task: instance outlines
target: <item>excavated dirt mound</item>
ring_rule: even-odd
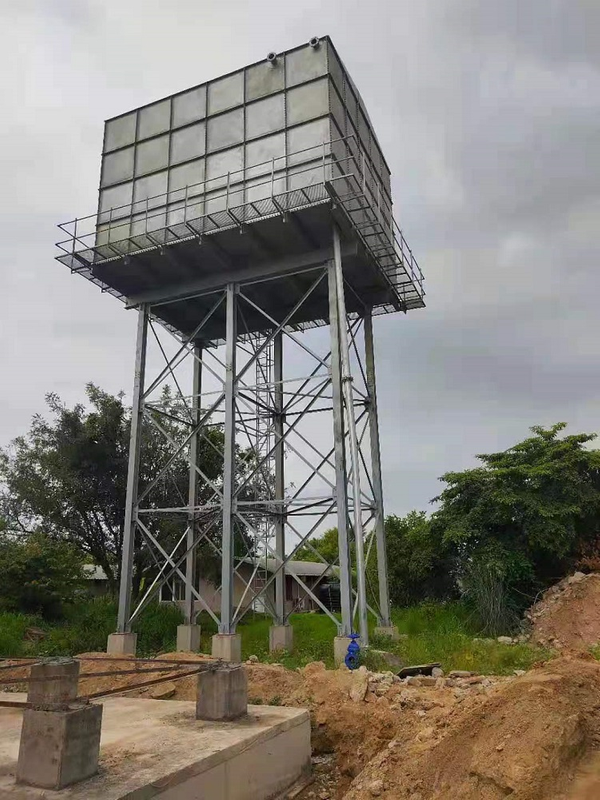
[[[442,723],[432,727],[425,737],[418,733],[397,740],[374,758],[357,778],[344,800],[369,800],[374,797],[390,800],[501,800],[509,796],[513,800],[586,800],[598,797],[597,775],[589,774],[589,765],[595,762],[600,741],[600,664],[584,654],[559,658],[526,675],[499,685],[478,703],[456,707]]]
[[[434,681],[427,679],[428,685],[423,685],[420,679],[410,679],[410,683],[402,682],[390,673],[372,674],[363,668],[353,673],[344,668],[326,671],[324,663],[315,662],[298,671],[290,671],[281,666],[262,664],[247,664],[250,703],[271,703],[308,708],[311,712],[313,749],[316,783],[298,796],[298,800],[322,797],[343,798],[352,781],[379,752],[386,751],[392,741],[411,739],[416,735],[426,735],[431,726],[444,725],[447,717],[456,705],[478,703],[497,684],[511,679],[486,679],[481,676]],[[195,696],[195,678],[172,681],[175,690],[170,699],[192,700]]]
[[[560,650],[579,649],[587,650],[592,646],[600,643],[600,574],[590,574],[576,573],[548,589],[537,603],[528,611],[526,616],[532,627],[531,639],[534,643]]]

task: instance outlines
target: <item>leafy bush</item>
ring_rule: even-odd
[[[165,604],[153,603],[146,607],[141,614],[138,624],[133,626],[138,634],[138,654],[155,654],[159,652],[167,652],[174,651],[176,646],[176,636],[177,626],[183,623],[184,619],[180,608],[175,604]]]
[[[15,538],[4,536],[0,541],[0,608],[9,611],[14,611],[31,614],[38,614],[47,619],[57,618],[62,614],[64,605],[72,602],[83,583],[83,560],[81,554],[71,545],[63,541],[58,541],[40,532]]]
[[[463,586],[465,598],[473,609],[482,633],[486,635],[496,636],[512,632],[517,627],[519,620],[519,614],[507,584],[503,562],[494,561],[488,553],[485,558],[473,558],[464,571]]]
[[[538,591],[557,581],[572,569],[579,555],[598,541],[600,513],[600,451],[587,447],[596,435],[579,434],[560,437],[566,424],[560,423],[546,429],[538,426],[531,428],[532,436],[500,453],[479,455],[480,467],[441,476],[447,487],[437,499],[441,504],[430,523],[446,547],[454,547],[459,563],[457,576],[478,602],[486,604],[485,621],[492,629],[507,625],[513,609],[519,612],[532,602]]]
[[[25,655],[26,649],[24,638],[25,633],[28,628],[36,625],[40,622],[34,617],[16,613],[5,612],[0,614],[0,656],[5,657],[21,657]]]
[[[46,637],[39,645],[40,652],[46,655],[74,655],[84,652],[98,652],[106,650],[107,636],[115,630],[117,608],[116,604],[112,599],[100,597],[93,599],[83,599],[64,609],[64,618],[61,624],[50,629]]]

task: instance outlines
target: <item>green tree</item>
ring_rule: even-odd
[[[83,586],[83,557],[80,551],[68,542],[58,541],[38,531],[31,534],[15,537],[5,533],[0,536],[0,573],[2,577],[0,592],[0,609],[42,615],[48,619],[60,616],[64,604],[72,602],[78,589]]]
[[[0,517],[14,534],[42,530],[54,539],[71,543],[95,563],[103,568],[113,592],[118,585],[122,547],[131,411],[124,403],[122,394],[112,396],[90,383],[86,388],[88,407],[80,403],[68,409],[54,393],[46,396],[51,418],[36,415],[28,433],[16,439],[6,451],[0,451]],[[190,431],[183,410],[166,387],[163,392],[159,410],[151,412],[163,431],[145,417],[143,422],[140,467],[140,490],[148,487],[176,450],[172,444]],[[145,499],[144,505],[151,508],[179,508],[187,505],[188,481],[188,453],[185,447]],[[221,486],[223,466],[223,431],[212,426],[199,441],[199,468],[216,487]],[[180,537],[185,519],[180,515],[174,514],[146,520],[164,548],[168,551]],[[156,565],[138,537],[135,548],[134,590],[155,573]],[[205,572],[214,571],[218,559],[209,541],[200,546],[199,560]],[[206,503],[214,492],[207,482],[199,481],[198,504]],[[249,483],[244,497],[266,490],[259,475]],[[236,543],[238,551],[245,551],[253,544],[238,529]],[[256,461],[252,453],[243,453],[248,476]],[[214,524],[211,535],[213,543],[218,543],[221,526]]]
[[[429,599],[434,600],[446,599],[456,594],[454,551],[452,545],[445,545],[432,531],[429,519],[424,512],[413,511],[404,517],[386,516],[385,525],[390,599],[393,605],[406,606]],[[317,561],[315,550],[329,562],[335,562],[338,557],[338,533],[336,528],[326,530],[320,537],[315,537],[310,540],[312,547],[303,546],[295,556],[296,560]],[[376,543],[368,544],[375,534],[372,530],[367,532],[365,543],[365,556],[369,555],[366,567],[366,577],[368,600],[374,606],[379,605]],[[354,560],[354,543],[350,542],[351,556]]]
[[[536,592],[563,576],[570,569],[583,546],[598,539],[600,515],[600,451],[587,447],[595,438],[594,434],[559,435],[567,425],[560,423],[546,429],[538,426],[531,428],[533,435],[503,452],[477,456],[483,466],[441,476],[446,488],[436,500],[441,504],[432,521],[433,529],[444,545],[456,548],[463,588],[478,593],[472,582],[483,581],[502,585],[509,601],[517,608],[528,604]]]
[[[294,560],[305,561],[317,561],[318,557],[315,552],[315,550],[330,563],[336,561],[338,554],[338,533],[337,528],[332,528],[325,531],[321,536],[312,538],[308,540],[311,546],[307,543],[300,547],[298,551],[294,556]]]
[[[444,600],[456,595],[455,566],[455,551],[452,544],[446,543],[436,534],[426,513],[413,510],[403,517],[391,515],[386,518],[385,523],[390,599],[394,606],[407,606],[427,600]],[[377,587],[377,560],[373,557],[369,572],[369,585]]]

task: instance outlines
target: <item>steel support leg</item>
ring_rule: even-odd
[[[228,284],[226,291],[226,349],[225,368],[226,366],[224,407],[225,415],[223,486],[222,512],[223,516],[222,533],[222,584],[220,634],[231,634],[235,632],[233,621],[234,523],[235,457],[235,409],[236,375],[237,315],[237,287],[233,284]]]
[[[366,596],[366,581],[364,551],[364,533],[363,528],[360,477],[360,457],[354,410],[354,401],[347,329],[346,324],[347,317],[346,312],[343,273],[340,238],[338,228],[334,226],[333,234],[335,271],[338,312],[340,355],[342,374],[342,388],[344,397],[350,456],[352,465],[353,509],[357,580],[359,632],[362,646],[368,646],[368,626]]]
[[[138,487],[142,421],[143,415],[143,401],[149,312],[148,306],[142,305],[138,312],[138,318],[134,381],[127,483],[120,584],[117,631],[120,635],[130,632],[130,614],[132,586]]]
[[[342,622],[338,632],[340,636],[347,637],[352,631],[353,626],[351,570],[348,531],[348,507],[346,462],[345,455],[344,414],[342,392],[339,333],[340,327],[337,296],[336,265],[332,260],[328,266],[328,282],[331,349],[331,371],[332,385],[334,449],[336,480],[336,497],[341,603]]]
[[[284,495],[284,423],[282,414],[283,404],[283,335],[280,331],[275,337],[273,350],[274,362],[273,378],[274,382],[274,402],[275,412],[274,416],[275,454],[275,498],[277,502],[277,515],[275,525],[275,548],[277,560],[282,562],[285,558],[285,519],[283,503]],[[285,599],[285,577],[284,570],[280,570],[276,575],[275,586],[275,607],[276,611],[275,624],[281,627],[286,622]]]
[[[187,555],[186,560],[185,611],[185,625],[193,625],[195,621],[195,601],[192,589],[196,579],[196,548],[194,547],[196,522],[195,507],[197,503],[197,496],[198,474],[197,469],[200,432],[198,431],[192,438],[190,442],[189,461],[189,479],[188,502],[189,506],[188,527],[186,542]],[[202,349],[196,346],[194,353],[192,390],[192,425],[197,426],[200,420],[202,367],[201,361]]]
[[[365,363],[367,386],[369,397],[368,413],[369,417],[369,430],[371,461],[371,475],[373,487],[375,507],[375,524],[380,616],[378,623],[380,627],[391,627],[387,558],[385,535],[383,494],[377,401],[373,333],[372,312],[369,308],[364,315]]]

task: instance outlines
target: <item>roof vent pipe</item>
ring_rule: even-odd
[[[319,47],[320,43],[320,41],[319,37],[314,37],[310,39],[309,44],[311,47],[315,49]]]
[[[267,61],[274,66],[277,60],[277,53],[276,53],[272,51],[267,54]]]

